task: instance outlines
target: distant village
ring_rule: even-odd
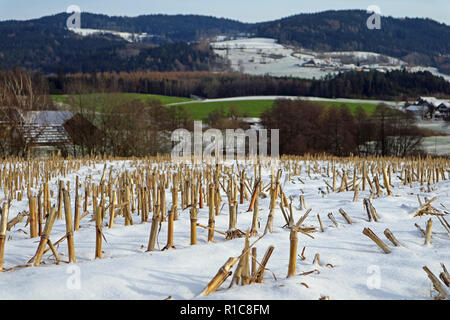
[[[405,70],[409,72],[414,72],[425,71],[429,68],[425,67],[416,66],[412,67],[408,66],[403,62],[397,61],[391,61],[384,63],[383,62],[366,64],[356,63],[344,63],[338,60],[328,57],[321,59],[317,58],[313,58],[297,66],[301,67],[314,68],[319,68],[323,71],[331,71],[339,72],[354,71],[367,72],[375,70],[381,72],[387,72],[397,70]]]
[[[280,44],[274,39],[269,38],[223,37],[218,37],[211,44],[215,53],[230,61],[231,68],[235,71],[251,74],[267,74],[277,76],[291,76],[312,79],[317,79],[327,75],[333,75],[341,72],[356,71],[363,72],[378,71],[383,73],[398,70],[404,70],[411,73],[427,71],[445,78],[450,81],[450,77],[441,73],[435,68],[427,66],[413,66],[398,58],[393,57],[373,52],[357,51],[343,51],[317,52],[302,48]]]
[[[413,104],[405,105],[405,110],[411,112],[416,115],[417,118],[421,120],[450,120],[450,100],[443,99],[439,99],[434,97],[419,97]]]

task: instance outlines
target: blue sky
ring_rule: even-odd
[[[225,0],[218,1],[212,0],[74,0],[0,0],[0,20],[16,19],[23,20],[66,11],[68,5],[78,5],[82,11],[88,12],[103,13],[110,15],[119,15],[134,16],[145,14],[163,13],[168,14],[199,14],[230,18],[246,22],[254,22],[272,20],[299,13],[323,11],[333,9],[365,9],[370,5],[376,5],[380,7],[382,15],[387,15],[397,17],[427,17],[450,25],[450,0],[444,0],[340,0],[326,0],[322,1],[314,0]]]

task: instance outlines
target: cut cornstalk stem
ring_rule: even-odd
[[[256,273],[257,269],[256,270],[257,264],[257,248],[255,247],[253,247],[251,252],[252,262],[251,274],[251,278],[253,278]]]
[[[432,225],[432,219],[430,218],[427,222],[426,229],[425,240],[425,244],[428,245],[431,243],[431,239]]]
[[[262,283],[264,272],[266,268],[266,266],[273,252],[274,248],[274,246],[269,246],[261,262],[257,271],[251,281],[251,282]]]
[[[322,232],[324,232],[324,227],[319,214],[317,216],[319,223],[321,231]]]
[[[302,251],[300,255],[300,257],[302,260],[306,260],[306,258],[304,254],[305,252],[306,247],[303,247]]]
[[[306,203],[305,205],[304,195],[302,195],[304,194],[300,195],[299,200],[299,209],[301,210],[306,209]]]
[[[443,287],[442,286],[439,280],[431,271],[427,266],[424,266],[423,269],[427,274],[429,279],[430,279],[433,284],[433,286],[440,294],[443,299],[445,299],[447,298],[447,294]]]
[[[173,244],[173,236],[174,220],[174,216],[173,207],[170,211],[169,209],[168,218],[168,226],[167,243],[165,247],[161,250],[175,249],[175,247]]]
[[[75,207],[74,224],[74,231],[78,231],[80,227],[80,222],[81,218],[80,214],[81,206],[80,198],[77,196],[75,200]]]
[[[318,253],[316,253],[312,263],[315,264],[317,264],[318,266],[322,265],[320,263],[320,254]]]
[[[103,221],[102,212],[102,207],[98,206],[97,206],[95,214],[96,230],[96,243],[95,256],[96,260],[97,258],[101,259],[102,257],[102,225]]]
[[[67,238],[67,237],[66,233],[65,235],[53,244],[53,246],[57,247],[56,246],[58,245]],[[43,254],[45,254],[52,249],[48,248],[44,250]]]
[[[78,231],[79,230],[80,214],[81,206],[79,194],[78,190],[79,188],[79,177],[77,174],[76,178],[75,195],[74,220],[74,231]]]
[[[444,283],[448,288],[450,285],[450,275],[447,270],[444,264],[442,263],[441,262],[442,269],[443,267],[443,271],[440,275],[440,278]]]
[[[355,188],[354,192],[353,201],[353,202],[357,202],[358,200],[360,188],[359,183]]]
[[[60,258],[58,253],[56,249],[50,240],[51,239],[48,239],[48,243],[47,243],[49,247],[50,251],[51,249],[53,256],[54,254],[56,264],[58,265],[60,262]]]
[[[216,232],[222,235],[226,236],[228,234],[225,232],[223,232],[216,229],[211,229],[210,227],[203,225],[199,223],[197,223],[197,226],[205,229],[212,230],[214,231],[212,232]]]
[[[365,198],[367,199],[364,199],[363,203],[366,209],[368,215],[369,221],[369,223],[372,219],[376,222],[378,222],[378,216],[375,209],[372,204],[370,200],[370,199]]]
[[[190,232],[190,244],[193,245],[197,244],[197,228],[196,230],[197,224],[197,214],[198,212],[196,207],[194,205],[190,210],[190,227],[191,225]]]
[[[17,216],[10,220],[7,224],[7,231],[9,231],[17,224],[23,221],[24,217],[28,215],[29,214],[25,211],[18,213]]]
[[[9,211],[9,207],[8,203],[4,203],[2,207],[1,213],[0,228],[0,272],[3,272],[4,258],[5,247],[6,237],[8,219]]]
[[[56,209],[52,208],[50,211],[49,217],[47,219],[37,250],[34,256],[27,262],[30,263],[34,262],[34,266],[39,266],[46,247],[47,246],[50,235],[57,213]]]
[[[287,277],[295,276],[296,274],[296,268],[297,254],[298,238],[298,234],[296,230],[292,228],[290,232],[290,244],[289,259],[288,272]]]
[[[72,262],[76,263],[75,252],[74,242],[73,235],[72,217],[71,213],[70,200],[69,192],[65,189],[63,189],[64,201],[65,216],[66,228],[68,251],[69,263]]]
[[[305,221],[309,214],[312,210],[313,209],[308,209],[306,213],[299,219],[295,225],[297,228],[301,226],[301,224]]]
[[[370,228],[364,228],[363,233],[365,235],[371,239],[373,241],[387,254],[389,254],[391,251],[387,245],[379,238],[373,232]]]
[[[231,270],[236,263],[239,259],[239,257],[230,257],[224,265],[222,266],[214,277],[208,284],[201,293],[201,295],[206,296],[207,296],[211,293],[216,291],[225,281],[232,273]]]
[[[212,183],[209,187],[208,192],[209,190],[208,198],[209,214],[208,227],[209,225],[208,234],[208,242],[214,242],[214,231],[213,231],[215,227],[215,191],[214,186]]]
[[[417,227],[415,228],[418,228],[421,233],[422,233],[424,237],[426,237],[426,233],[417,223],[413,224]]]
[[[384,187],[385,187],[388,194],[390,197],[392,194],[392,192],[390,188],[390,185],[387,173],[386,166],[383,165],[382,172],[383,170],[383,175]]]
[[[439,221],[446,231],[449,236],[450,236],[450,230],[444,222],[443,223],[442,217],[438,216],[437,217]]]
[[[255,204],[255,202],[258,196],[260,188],[261,180],[257,180],[257,182],[255,184],[254,190],[253,190],[251,198],[249,207],[247,211],[248,212],[252,211]]]
[[[353,222],[345,211],[341,208],[340,207],[339,212],[344,218],[348,224],[353,224]]]
[[[256,197],[254,203],[253,210],[252,223],[250,231],[250,236],[256,236],[258,233],[258,226],[259,208],[259,202],[258,197]]]
[[[155,204],[155,207],[152,219],[152,224],[151,224],[149,240],[148,244],[147,251],[154,251],[156,242],[157,231],[160,220],[158,204]]]
[[[387,228],[386,230],[385,228],[384,234],[389,241],[395,246],[401,246],[400,242],[399,242],[391,231]]]
[[[109,207],[110,213],[110,218],[108,226],[109,228],[113,228],[114,224],[115,215],[114,210],[115,212],[115,205],[117,201],[117,197],[116,192],[113,191],[112,195],[112,199]]]
[[[328,213],[327,217],[328,215],[328,217],[333,223],[337,228],[338,226],[338,224],[334,217],[332,213],[330,213],[332,212]]]
[[[30,238],[36,238],[38,235],[38,224],[37,226],[38,220],[36,208],[37,206],[37,201],[36,197],[31,197],[29,201],[30,219]]]
[[[267,232],[273,233],[273,225],[274,213],[274,209],[270,209],[269,215],[267,220],[265,229],[264,234],[267,234]]]
[[[242,285],[246,285],[250,283],[249,257],[250,251],[249,236],[249,232],[247,231],[245,235],[245,243],[244,248],[240,256],[240,258],[234,274],[231,281],[230,287],[234,284],[238,285],[240,280]]]

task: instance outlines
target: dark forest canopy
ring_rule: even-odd
[[[274,38],[285,44],[294,44],[309,49],[323,51],[358,50],[376,52],[404,59],[407,63],[436,66],[443,72],[450,73],[450,26],[428,19],[382,17],[381,30],[370,30],[366,27],[367,13],[361,10],[343,10],[306,14],[301,14],[269,22],[250,24],[228,19],[194,15],[144,15],[136,17],[115,17],[99,14],[82,13],[82,27],[136,33],[146,33],[150,36],[140,43],[130,43],[123,39],[109,34],[85,36],[81,36],[67,30],[66,21],[69,15],[64,13],[26,21],[0,21],[0,69],[8,69],[17,66],[49,73],[56,73],[59,67],[68,72],[135,71],[139,56],[145,54],[149,47],[170,43],[183,42],[191,43],[209,39],[218,35],[248,35]],[[174,53],[171,62],[160,64],[143,64],[139,68],[155,71],[173,71],[175,59],[180,60],[181,54]],[[182,68],[176,70],[199,70],[197,66],[184,63]],[[159,58],[150,56],[154,60]]]
[[[380,53],[400,58],[404,58],[413,53],[418,53],[429,58],[435,56],[450,54],[450,27],[445,24],[428,19],[416,18],[405,18],[381,17],[381,29],[369,30],[366,25],[369,14],[361,10],[344,10],[336,11],[332,10],[318,13],[294,15],[286,18],[259,24],[257,28],[258,35],[277,39],[281,42],[295,44],[312,50],[323,51],[368,51]]]
[[[319,80],[308,80],[286,77],[255,76],[232,73],[191,72],[169,72],[97,73],[66,75],[62,73],[48,77],[49,89],[52,94],[70,93],[74,89],[82,86],[92,91],[100,91],[146,93],[185,97],[193,95],[208,98],[220,98],[240,96],[269,95],[304,96],[317,96],[333,98],[369,98],[391,100],[415,99],[420,96],[428,95],[437,96],[450,96],[450,83],[441,77],[437,77],[428,72],[411,73],[404,71],[393,71],[385,73],[374,71],[369,72],[349,72],[340,74],[334,78]]]

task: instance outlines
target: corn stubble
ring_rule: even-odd
[[[383,216],[378,214],[374,205],[381,197],[395,197],[395,188],[391,177],[396,176],[403,187],[419,185],[423,193],[432,193],[437,182],[450,178],[450,163],[448,159],[438,158],[425,158],[359,157],[339,158],[322,155],[281,157],[277,171],[272,169],[269,181],[264,181],[260,171],[270,168],[270,162],[263,159],[233,166],[215,163],[173,163],[168,155],[139,159],[128,159],[137,169],[116,172],[112,167],[108,169],[107,163],[118,159],[105,156],[101,158],[64,159],[56,154],[45,160],[32,159],[24,160],[9,158],[0,161],[4,169],[0,171],[0,186],[5,196],[0,223],[0,270],[4,271],[4,262],[8,257],[5,247],[7,232],[27,218],[30,239],[40,238],[35,254],[25,266],[40,266],[47,251],[51,253],[57,264],[61,262],[76,263],[76,244],[75,233],[82,228],[90,215],[95,225],[95,258],[102,258],[103,223],[110,229],[118,227],[117,217],[123,217],[123,224],[128,228],[138,222],[149,225],[147,251],[155,251],[159,231],[165,227],[167,231],[167,243],[161,250],[175,249],[174,229],[180,217],[189,219],[189,228],[177,231],[189,234],[190,246],[205,240],[209,245],[228,240],[243,241],[243,248],[240,256],[228,258],[202,292],[202,296],[215,292],[232,275],[230,285],[247,285],[261,282],[275,246],[269,245],[261,261],[257,260],[255,243],[266,235],[274,232],[274,218],[278,213],[284,217],[285,225],[280,227],[289,234],[287,277],[298,276],[296,268],[298,253],[299,235],[314,238],[313,233],[319,231],[325,235],[326,230],[320,214],[307,206],[303,190],[294,197],[283,190],[286,180],[304,185],[316,174],[326,179],[322,194],[351,192],[355,203],[359,202],[360,193],[365,192],[360,212],[361,216],[365,213],[369,223],[383,222]],[[433,220],[440,222],[434,228],[442,226],[450,236],[450,226],[446,218],[449,212],[434,205],[436,197],[422,200],[418,195],[419,206],[411,217],[428,217],[425,230],[415,223],[426,245],[433,246]],[[331,211],[326,216],[338,230],[356,227],[363,219],[352,216],[342,208],[335,208],[340,215],[335,217]],[[369,228],[364,228],[363,233],[388,255],[402,245],[388,227],[383,234],[394,247],[390,248]],[[76,176],[75,186],[63,181],[70,174],[78,172],[82,167],[90,167],[104,161],[100,183],[94,183],[91,176]],[[436,277],[427,267],[423,268],[442,298],[445,294],[443,287],[449,285],[449,275],[443,263],[443,271]],[[28,211],[22,212],[8,221],[9,204],[14,200],[21,200],[23,195],[28,196]],[[65,236],[53,243],[50,239],[52,229],[56,219],[66,223]],[[266,198],[269,203],[265,227],[260,229],[261,202]],[[247,213],[252,215],[251,224],[245,232],[239,229],[240,216]],[[67,261],[62,261],[57,246],[65,240],[67,244]],[[217,223],[219,214],[228,214],[228,227]],[[313,225],[304,225],[311,211],[316,216],[308,221]],[[206,239],[198,237],[202,231],[207,233]],[[201,222],[203,212],[207,213],[207,220]],[[295,216],[307,209],[296,222]],[[315,260],[320,266],[320,257],[317,253]],[[251,245],[250,241],[252,237],[259,237]],[[56,180],[55,194],[50,190],[54,185]],[[165,197],[170,195],[171,203]],[[71,191],[74,200],[71,204]],[[304,257],[304,248],[300,256]]]

